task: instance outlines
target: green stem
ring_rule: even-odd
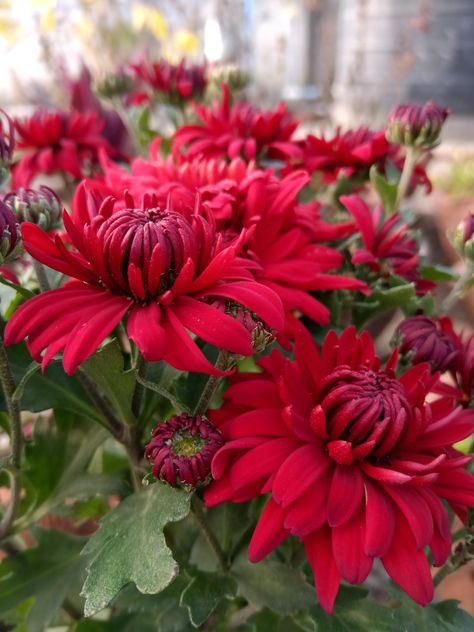
[[[121,442],[123,441],[124,431],[124,426],[116,415],[106,398],[99,392],[95,384],[83,370],[79,368],[76,374],[79,382],[90,399],[102,415],[104,420],[102,424],[114,437]]]
[[[224,552],[214,532],[207,521],[201,503],[196,494],[194,494],[191,499],[191,510],[196,520],[207,540],[214,552],[221,568],[224,572],[228,567],[228,563]]]
[[[405,159],[400,179],[398,187],[396,202],[394,208],[395,213],[399,208],[401,203],[406,196],[409,189],[413,170],[420,156],[419,150],[414,147],[408,147],[406,153]]]
[[[207,382],[195,408],[194,415],[203,415],[207,410],[214,394],[221,381],[223,376],[217,375],[211,375]],[[221,371],[227,370],[229,363],[230,355],[228,351],[220,350],[215,364],[215,368]]]
[[[448,561],[440,570],[435,576],[433,580],[433,583],[436,588],[446,577],[458,569],[455,567]]]
[[[41,292],[50,291],[51,287],[47,278],[46,271],[42,263],[33,258],[33,265],[38,283]]]
[[[3,341],[0,341],[0,380],[2,387],[10,420],[11,463],[12,469],[10,473],[11,483],[9,504],[0,523],[0,539],[7,536],[14,522],[19,507],[21,496],[21,462],[23,443],[23,436],[21,422],[21,413],[19,401],[15,400],[13,396],[15,389],[15,385],[8,360]]]
[[[140,415],[141,404],[144,396],[145,388],[142,382],[137,379],[133,395],[132,402],[132,411],[136,420],[138,420]],[[146,362],[141,353],[138,353],[136,362],[135,367],[137,378],[140,378],[142,380],[146,380],[147,370],[148,366]]]
[[[457,301],[462,298],[467,288],[469,283],[474,277],[474,262],[466,260],[464,270],[448,295],[444,300],[441,306],[441,313],[447,313]]]

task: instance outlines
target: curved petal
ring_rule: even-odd
[[[127,331],[129,336],[137,345],[142,353],[146,361],[155,362],[162,360],[166,342],[166,338],[165,331],[160,324],[160,320],[161,312],[159,306],[155,303],[151,303],[147,306],[137,305],[133,308],[128,319],[127,326]]]
[[[285,514],[284,510],[270,497],[259,519],[251,539],[248,550],[249,560],[254,563],[259,562],[284,541],[288,537],[289,533],[283,525]]]
[[[338,592],[341,579],[341,576],[335,562],[333,554],[331,531],[328,526],[324,526],[316,532],[312,534],[304,540],[305,547],[308,560],[312,568],[315,580],[316,591],[320,604],[325,611],[332,615],[335,600]]]

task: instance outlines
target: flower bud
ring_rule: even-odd
[[[9,176],[11,162],[15,147],[14,130],[14,124],[10,117],[1,109],[0,113],[5,117],[7,125],[7,130],[2,120],[0,120],[0,185],[5,183]]]
[[[252,339],[252,343],[255,353],[262,353],[266,347],[274,338],[274,332],[268,329],[265,324],[256,314],[245,308],[242,305],[228,300],[225,311],[246,328],[251,335]]]
[[[54,230],[60,226],[62,208],[60,200],[56,193],[47,186],[42,186],[37,190],[21,188],[6,195],[4,199],[5,204],[13,211],[18,222],[21,223],[28,221],[34,223],[46,231]]]
[[[19,229],[19,225],[13,212],[6,204],[0,201],[0,265],[14,258],[18,252],[21,246],[21,237]]]
[[[211,71],[210,82],[220,88],[221,84],[224,83],[228,85],[232,93],[243,89],[248,85],[250,78],[247,72],[235,64],[227,64],[215,68]]]
[[[474,213],[470,213],[464,217],[464,219],[459,223],[452,236],[451,241],[454,247],[462,257],[474,261]]]
[[[183,413],[158,424],[152,433],[152,439],[146,449],[145,456],[151,461],[153,476],[166,482],[173,487],[182,486],[189,486],[194,488],[199,484],[204,484],[210,480],[211,461],[214,455],[223,443],[219,430],[215,427],[204,417],[199,415],[193,416]]]
[[[132,77],[124,72],[118,72],[116,73],[111,73],[106,75],[96,83],[95,90],[100,97],[107,99],[112,99],[115,97],[123,96],[130,93],[134,85],[134,81]]]
[[[449,113],[448,109],[439,107],[434,101],[430,101],[422,106],[415,104],[404,104],[396,106],[389,115],[386,131],[386,137],[388,141],[399,145],[412,146],[427,150],[436,146],[442,127]]]
[[[433,371],[439,371],[443,372],[454,367],[458,355],[455,342],[449,334],[450,328],[449,320],[443,317],[436,319],[421,315],[406,318],[398,327],[395,336],[402,354],[409,354],[412,364],[427,362],[431,365]]]

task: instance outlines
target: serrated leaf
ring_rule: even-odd
[[[392,214],[395,210],[398,191],[398,181],[394,182],[389,181],[386,176],[385,176],[379,172],[376,165],[373,165],[370,170],[369,175],[371,182],[379,196],[385,211],[388,214]]]
[[[84,572],[85,562],[79,554],[84,544],[84,538],[73,537],[57,531],[38,530],[36,534],[38,545],[16,556],[4,559],[0,565],[0,615],[7,613],[29,599],[35,598],[27,614],[28,632],[39,632],[45,629],[54,618],[68,594],[73,592]]]
[[[129,422],[133,421],[133,415],[131,410],[131,406],[135,385],[135,370],[124,371],[124,359],[118,342],[115,339],[105,345],[82,364],[81,368],[93,381],[110,401],[115,409],[120,413],[123,419]]]
[[[101,520],[99,529],[90,539],[83,551],[83,555],[91,557],[87,568],[87,577],[82,593],[86,597],[85,616],[91,616],[106,607],[110,602],[127,583],[134,582],[139,591],[146,594],[158,593],[171,583],[177,573],[178,567],[165,541],[163,529],[167,523],[177,521],[185,517],[189,513],[190,494],[169,487],[157,482],[147,490],[131,495]]]
[[[247,561],[246,553],[238,557],[231,570],[231,574],[237,580],[239,593],[255,606],[261,608],[265,607],[275,612],[286,614],[292,613],[309,608],[314,605],[315,599],[314,588],[307,583],[303,573],[279,562],[266,559],[254,565]]]
[[[222,573],[206,573],[193,568],[189,569],[192,579],[181,595],[180,605],[188,608],[190,618],[193,625],[197,628],[204,623],[222,600],[226,598],[230,599],[236,596],[237,589],[237,585],[234,579],[229,576]]]

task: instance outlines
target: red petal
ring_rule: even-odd
[[[332,614],[335,601],[341,580],[341,576],[336,566],[335,561],[333,556],[331,531],[329,527],[325,526],[304,540],[307,557],[314,574],[316,590],[320,604],[327,613]]]
[[[328,503],[328,522],[331,527],[336,527],[343,524],[348,521],[360,505],[363,493],[363,478],[358,466],[353,467],[344,465],[337,464],[335,470],[329,492]]]
[[[256,526],[249,545],[248,553],[250,561],[255,563],[260,561],[265,557],[288,537],[289,533],[283,526],[285,513],[280,506],[276,504],[272,497],[270,498],[265,507]]]
[[[127,331],[130,338],[136,343],[146,360],[153,362],[160,361],[163,357],[166,341],[166,337],[165,332],[159,321],[161,313],[159,306],[155,303],[150,303],[148,306],[136,305],[131,312],[127,324]]]
[[[364,512],[360,509],[352,518],[352,519],[333,529],[332,534],[332,538],[333,552],[336,565],[343,578],[350,583],[361,583],[366,579],[372,567],[373,559],[365,554],[364,549],[365,529]]]
[[[395,523],[395,512],[393,504],[391,500],[387,495],[382,487],[377,484],[366,479],[365,482],[366,506],[365,511],[366,520],[364,550],[367,555],[374,557],[381,557],[387,552],[391,544],[394,535]]]

